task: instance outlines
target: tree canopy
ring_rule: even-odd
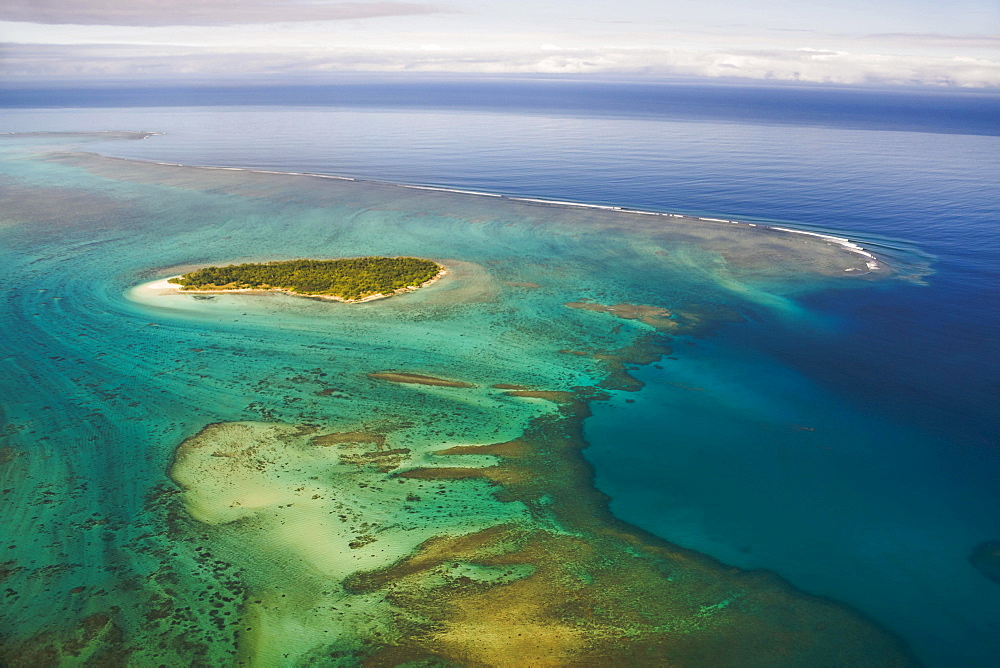
[[[389,295],[400,289],[416,287],[436,276],[443,268],[433,261],[411,257],[370,257],[324,260],[302,259],[294,260],[206,267],[169,280],[181,286],[181,290],[211,290],[278,289],[309,295],[331,296],[346,300],[356,300],[380,294]]]

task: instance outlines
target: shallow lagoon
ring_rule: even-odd
[[[834,285],[853,288],[900,279],[887,264],[871,272],[868,258],[826,239],[737,224],[504,199],[365,182],[135,163],[78,152],[85,139],[5,138],[3,168],[8,201],[34,204],[10,209],[5,220],[7,393],[4,461],[8,656],[15,661],[104,659],[135,662],[246,661],[266,666],[328,657],[344,662],[438,657],[464,663],[499,656],[511,661],[718,659],[740,645],[740,656],[907,661],[893,639],[844,608],[799,594],[775,577],[740,573],[621,524],[606,513],[579,452],[581,423],[592,403],[641,390],[632,370],[658,361],[716,329],[764,313],[794,322],[807,317],[793,296]],[[283,295],[165,295],[144,285],[197,264],[369,254],[417,255],[435,258],[451,269],[445,280],[416,292],[364,304],[329,304]],[[397,371],[454,379],[472,388],[396,383],[370,374]],[[645,321],[620,303],[657,307]]]

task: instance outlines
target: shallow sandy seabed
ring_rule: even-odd
[[[394,448],[391,433],[382,442],[364,433],[340,432],[328,440],[318,428],[266,423],[224,423],[210,426],[181,445],[171,472],[188,518],[175,528],[190,541],[207,530],[211,549],[262,581],[245,590],[237,641],[239,656],[254,666],[327,655],[387,666],[413,660],[440,660],[461,665],[599,665],[648,664],[719,665],[769,663],[778,655],[789,665],[826,665],[835,656],[840,665],[905,665],[908,659],[893,641],[837,605],[800,595],[772,575],[740,572],[636,532],[612,519],[590,486],[588,472],[579,462],[579,421],[587,410],[584,396],[559,397],[561,408],[530,421],[521,437],[510,442],[447,448]]]

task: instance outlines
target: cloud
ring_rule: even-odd
[[[972,34],[952,35],[932,33],[885,33],[879,34],[866,35],[862,39],[883,43],[899,43],[910,45],[926,47],[975,48],[1000,49],[1000,35],[994,34]]]
[[[432,5],[407,2],[384,1],[366,2],[325,2],[321,0],[62,0],[5,0],[0,6],[0,20],[47,24],[107,25],[138,26],[251,24],[279,22],[330,21],[395,16],[406,16],[439,13],[445,10]]]
[[[0,48],[0,76],[8,81],[69,78],[82,81],[91,78],[150,78],[255,76],[266,77],[313,76],[344,72],[444,72],[471,74],[578,74],[713,78],[804,82],[847,85],[930,85],[977,88],[1000,88],[1000,60],[970,57],[863,53],[825,49],[713,49],[610,46],[588,49],[577,47],[563,49],[549,43],[532,48],[428,48],[428,43],[418,42],[408,46],[362,48],[357,46],[267,50],[251,48],[210,50],[201,47],[100,45],[69,46],[8,44]]]
[[[771,27],[766,30],[773,35],[781,35],[784,42],[794,39],[805,39],[827,43],[850,44],[871,48],[871,44],[886,47],[902,47],[914,50],[945,49],[952,51],[967,50],[995,51],[1000,48],[1000,34],[978,33],[949,34],[937,33],[903,32],[860,34],[833,33],[808,29],[777,28]]]

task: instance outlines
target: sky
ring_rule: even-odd
[[[925,85],[972,88],[1000,88],[1000,0],[826,0],[819,2],[780,0],[493,0],[83,0],[4,0],[0,5],[0,82],[134,80],[217,80],[318,81],[348,72],[455,73],[466,75],[561,75],[642,78],[696,78],[859,85]]]

